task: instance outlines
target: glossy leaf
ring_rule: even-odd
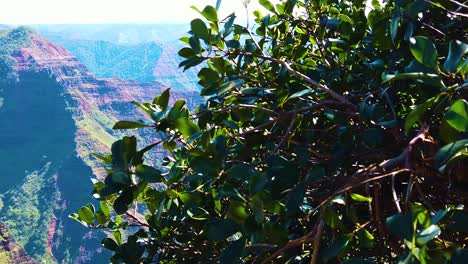
[[[218,17],[217,10],[213,7],[209,5],[202,10],[201,14],[208,20],[212,22],[218,22]]]
[[[452,104],[448,110],[445,117],[447,121],[452,127],[458,131],[463,132],[468,132],[468,104],[467,100],[459,99]]]
[[[89,225],[93,225],[94,221],[94,214],[90,208],[86,206],[82,206],[78,211],[78,215],[80,220]]]
[[[158,182],[162,182],[163,181],[163,177],[161,175],[161,171],[154,168],[150,166],[144,165],[139,165],[135,168],[135,172],[138,177],[142,180],[152,183]]]
[[[372,198],[360,195],[361,194],[354,193],[350,193],[350,197],[354,200],[360,202],[368,202],[368,203],[372,202]]]
[[[421,245],[427,244],[428,242],[437,237],[441,234],[441,229],[436,225],[430,225],[430,226],[424,229],[416,235],[416,242]]]
[[[201,39],[208,41],[209,39],[209,34],[210,34],[206,25],[201,19],[195,19],[191,21],[191,29],[194,34]]]
[[[457,67],[460,63],[465,53],[468,52],[468,45],[458,40],[451,40],[449,44],[449,50],[447,58],[444,64],[444,70],[447,72],[456,72],[457,68]]]
[[[119,121],[111,128],[114,129],[133,129],[147,127],[148,125],[142,123],[130,121]]]
[[[434,45],[427,37],[421,36],[417,36],[410,39],[410,48],[411,52],[416,60],[423,65],[429,68],[433,69],[437,67],[437,51]]]
[[[413,127],[421,118],[421,117],[429,108],[433,106],[436,101],[436,99],[435,98],[431,98],[425,102],[420,105],[416,106],[408,115],[405,122],[405,125],[404,125],[406,133],[408,133]]]

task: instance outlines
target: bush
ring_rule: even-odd
[[[210,263],[216,261],[223,263],[249,262],[318,263],[467,263],[466,239],[466,192],[457,188],[467,183],[468,127],[468,104],[466,100],[467,47],[462,38],[466,26],[463,6],[453,1],[391,1],[381,5],[373,1],[324,1],[283,1],[277,5],[261,0],[267,14],[255,11],[255,25],[249,28],[235,23],[235,14],[220,19],[215,8],[208,6],[199,11],[205,20],[196,19],[191,22],[190,36],[181,39],[188,44],[178,54],[186,59],[179,65],[185,69],[204,63],[198,75],[206,101],[191,113],[182,99],[169,106],[169,89],[148,103],[134,103],[149,116],[149,122],[119,121],[113,129],[154,129],[161,140],[138,151],[136,137],[125,137],[113,143],[110,155],[100,156],[108,173],[104,181],[95,181],[94,197],[100,200],[100,209],[89,204],[70,216],[88,227],[109,229],[114,236],[103,240],[102,245],[113,252],[112,262]],[[158,168],[143,161],[145,151],[160,145],[169,153]]]

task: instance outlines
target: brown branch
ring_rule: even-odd
[[[244,136],[247,134],[253,133],[258,131],[263,128],[267,127],[272,124],[277,122],[279,120],[277,119],[273,119],[266,122],[252,129],[244,131],[244,132],[231,136],[231,138],[236,138]]]
[[[286,245],[282,247],[275,252],[269,257],[263,261],[262,260],[261,264],[265,264],[270,262],[274,260],[275,258],[279,256],[285,251],[291,248],[293,248],[303,244],[309,242],[314,239],[313,238],[314,234],[316,234],[316,231],[314,227],[314,230],[313,230],[307,234],[297,239],[289,241]]]
[[[251,56],[274,62],[279,64],[285,67],[287,71],[296,76],[304,80],[313,86],[319,89],[328,94],[339,101],[355,108],[355,105],[342,96],[326,86],[315,81],[311,78],[304,74],[291,68],[290,63],[286,62],[286,61],[271,57],[257,54],[255,54],[248,52],[239,52],[239,54],[246,56]]]
[[[135,221],[137,223],[142,226],[149,227],[149,224],[145,222],[144,222],[137,217],[137,216],[130,214],[132,213],[126,212],[125,215],[129,217]]]
[[[324,200],[309,213],[309,215],[313,214],[314,213],[319,209],[330,201],[337,195],[351,190],[352,189],[374,181],[377,181],[390,176],[394,176],[399,174],[403,172],[409,172],[409,170],[407,169],[398,169],[400,170],[393,171],[389,173],[377,176],[351,185],[341,189],[335,192],[327,198]]]
[[[324,228],[325,224],[323,220],[320,220],[315,237],[314,241],[313,252],[311,258],[310,264],[317,264],[318,262],[318,258],[320,246],[320,243]]]

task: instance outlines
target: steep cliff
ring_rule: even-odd
[[[16,243],[13,239],[6,225],[0,223],[0,264],[20,263],[25,264],[34,264],[39,263],[34,260],[25,252],[23,248]]]
[[[99,233],[91,232],[68,219],[68,214],[77,210],[79,206],[90,200],[91,177],[101,177],[105,176],[91,153],[107,153],[111,143],[123,133],[110,130],[116,120],[146,118],[129,102],[134,101],[151,101],[153,96],[161,92],[165,87],[157,83],[141,83],[116,79],[105,79],[97,78],[70,53],[66,49],[36,35],[31,34],[29,46],[12,52],[18,77],[16,82],[0,82],[0,88],[3,92],[3,105],[0,109],[0,121],[4,124],[0,128],[0,161],[5,169],[0,177],[4,183],[0,188],[0,203],[0,220],[8,226],[15,241],[37,260],[48,263],[56,262],[77,263],[102,263],[108,256],[99,249],[99,241],[105,234],[98,238]],[[190,107],[195,107],[201,99],[193,92],[175,91],[173,100],[184,97]],[[144,144],[155,140],[149,130],[141,133]]]

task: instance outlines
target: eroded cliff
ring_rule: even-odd
[[[90,153],[108,154],[110,146],[115,139],[123,135],[123,132],[110,130],[116,120],[146,119],[130,102],[135,101],[148,101],[167,88],[157,83],[141,83],[116,79],[105,79],[97,78],[71,54],[64,48],[32,33],[29,46],[13,52],[13,57],[17,61],[16,72],[19,77],[17,82],[0,84],[3,91],[4,104],[0,109],[0,119],[5,125],[0,128],[0,159],[7,171],[1,178],[7,183],[2,186],[0,200],[4,204],[0,211],[0,220],[8,225],[15,240],[32,256],[37,260],[48,262],[99,263],[108,257],[99,250],[99,240],[105,235],[90,231],[67,218],[68,214],[76,211],[79,207],[91,200],[91,177],[105,177],[104,172]],[[186,99],[189,107],[195,107],[201,99],[196,92],[174,91],[172,100],[182,98]],[[156,140],[150,130],[140,132],[141,143],[145,144]]]

